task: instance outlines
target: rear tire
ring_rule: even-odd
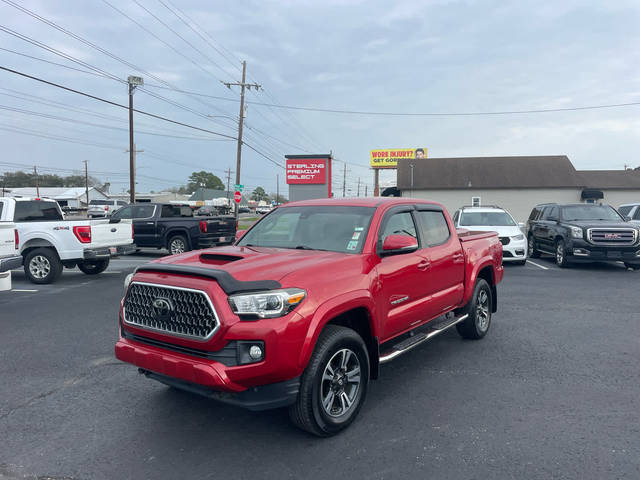
[[[457,331],[463,338],[476,340],[484,337],[488,331],[491,323],[493,301],[491,288],[485,279],[478,279],[468,309],[468,317],[462,322],[456,325]]]
[[[369,358],[366,346],[362,338],[353,330],[342,326],[328,325],[321,333],[309,362],[301,378],[300,390],[296,401],[289,409],[290,418],[296,426],[315,435],[323,437],[334,435],[349,426],[357,416],[365,400],[369,381]]]
[[[54,249],[50,248],[36,248],[28,253],[24,260],[24,269],[27,279],[34,284],[48,284],[52,283],[58,279],[63,269],[63,265]]]
[[[635,264],[627,263],[625,262],[624,264],[627,269],[636,270],[640,270],[640,264]]]
[[[179,254],[184,253],[190,251],[190,248],[187,240],[185,236],[181,235],[175,235],[170,238],[168,242],[167,247],[171,255]]]
[[[84,261],[79,262],[77,266],[84,273],[88,275],[96,275],[104,272],[108,267],[111,260],[107,258],[102,260]]]

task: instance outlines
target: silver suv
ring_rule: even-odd
[[[87,214],[89,218],[110,217],[114,212],[129,204],[125,201],[117,200],[101,200],[95,199],[90,201],[88,209]]]
[[[627,204],[622,205],[618,208],[618,212],[624,217],[627,217],[631,219],[630,222],[637,225],[640,225],[640,203],[633,203]]]

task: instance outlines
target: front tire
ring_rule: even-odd
[[[99,274],[103,272],[109,267],[110,259],[106,258],[108,259],[89,261],[83,261],[79,262],[77,266],[82,272],[88,275],[95,275]]]
[[[463,338],[476,340],[484,337],[488,331],[491,323],[493,301],[491,288],[485,279],[478,279],[472,297],[468,310],[468,317],[462,322],[456,325],[457,331]]]
[[[539,258],[541,253],[537,250],[535,241],[534,236],[530,234],[528,237],[528,246],[529,258]]]
[[[63,269],[63,265],[55,251],[50,248],[36,248],[27,254],[24,261],[24,269],[27,279],[34,284],[50,284],[57,280]]]
[[[180,254],[186,252],[190,250],[188,242],[185,236],[181,235],[173,235],[169,240],[167,247],[171,255]]]
[[[555,254],[556,265],[561,268],[566,268],[568,264],[567,260],[566,251],[566,247],[564,242],[561,238],[556,241]]]
[[[348,427],[355,419],[365,400],[369,379],[369,358],[366,346],[362,338],[353,330],[342,326],[328,325],[321,333],[307,367],[301,378],[300,390],[296,402],[289,409],[290,418],[296,426],[315,435],[325,437],[333,435]]]
[[[624,264],[627,269],[636,270],[640,270],[640,264],[633,264],[625,262]]]

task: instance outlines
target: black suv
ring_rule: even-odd
[[[612,206],[595,204],[542,204],[534,207],[527,222],[529,256],[536,259],[542,252],[554,255],[558,266],[565,267],[568,263],[576,261],[622,261],[627,268],[640,269],[640,231],[635,225],[627,222]]]

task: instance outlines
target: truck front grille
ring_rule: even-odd
[[[637,231],[634,229],[626,229],[622,228],[618,229],[614,228],[592,228],[588,230],[588,238],[593,244],[608,245],[618,245],[622,246],[635,244],[637,239]]]
[[[174,336],[190,338],[202,341],[210,339],[220,326],[216,312],[208,296],[202,291],[169,286],[164,286],[146,283],[134,282],[129,287],[124,304],[124,322],[135,327],[156,331]]]

